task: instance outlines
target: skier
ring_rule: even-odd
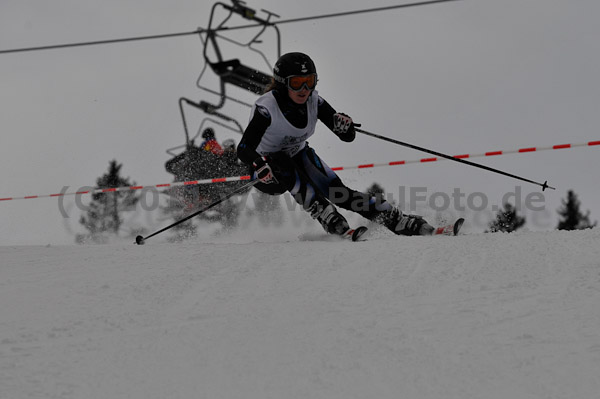
[[[321,121],[344,142],[352,142],[356,136],[355,125],[348,115],[338,112],[316,92],[317,76],[315,65],[308,55],[297,52],[283,54],[277,61],[273,69],[274,78],[271,84],[253,106],[250,121],[238,146],[238,156],[241,161],[249,165],[254,179],[260,180],[255,187],[265,193],[276,196],[289,191],[297,202],[315,219],[320,222],[326,232],[346,236],[351,230],[346,219],[339,213],[334,204],[344,209],[353,211],[372,221],[382,224],[396,234],[407,235],[431,235],[435,229],[421,217],[414,215],[406,215],[386,201],[348,188],[307,143],[307,139],[314,134],[317,120]]]

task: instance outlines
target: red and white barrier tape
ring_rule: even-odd
[[[169,183],[153,185],[121,187],[115,188],[94,189],[90,190],[65,193],[61,193],[45,195],[34,195],[22,197],[14,197],[0,198],[0,201],[42,198],[59,197],[74,195],[92,194],[139,190],[153,188],[169,188],[181,186],[187,186],[235,181],[250,180],[250,176],[239,176],[235,177],[218,178],[190,181]]]
[[[33,195],[21,197],[14,197],[0,198],[0,202],[3,201],[29,199],[59,197],[73,195],[93,194],[146,189],[153,188],[169,188],[181,186],[187,186],[237,181],[249,180],[251,176],[241,176],[209,179],[142,186],[136,186],[113,188],[95,189],[84,191],[43,195]],[[467,154],[455,155],[454,157],[459,159],[485,157],[522,153],[538,152],[542,151],[553,150],[600,145],[600,140],[585,143],[575,144],[564,144],[545,147],[533,147],[517,149],[517,150],[492,151],[479,154]],[[395,161],[384,163],[374,163],[351,166],[344,166],[331,168],[335,171],[402,165],[417,163],[427,163],[445,160],[445,158],[430,157],[413,160],[403,161]]]
[[[554,150],[579,147],[593,146],[600,145],[600,141],[589,141],[591,142],[576,144],[564,144],[545,147],[531,147],[514,150],[493,151],[477,154],[468,154],[454,155],[454,157],[459,159],[485,157],[504,155],[511,154],[536,152],[550,150]],[[431,157],[427,158],[423,158],[414,160],[402,161],[396,161],[385,163],[374,163],[355,166],[331,168],[335,171],[354,169],[401,165],[417,163],[426,163],[447,160],[444,158]]]

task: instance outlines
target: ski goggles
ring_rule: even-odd
[[[305,87],[310,90],[314,89],[316,85],[317,81],[317,74],[306,75],[290,76],[286,79],[287,83],[287,87],[291,90],[295,92],[299,92]]]

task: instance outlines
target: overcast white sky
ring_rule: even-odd
[[[449,154],[469,153],[599,140],[600,68],[600,3],[596,0],[466,0],[449,3],[356,16],[281,25],[283,51],[304,51],[314,58],[319,74],[319,92],[338,110],[348,113],[367,130]],[[172,177],[165,171],[166,149],[185,143],[177,102],[180,96],[216,102],[216,98],[194,86],[203,66],[201,41],[193,35],[178,38],[25,53],[0,54],[0,197],[57,193],[66,185],[73,189],[94,184],[113,158],[124,164],[123,173],[142,185],[170,182]],[[3,0],[0,4],[0,49],[4,49],[187,31],[206,26],[212,2],[180,0],[35,1]],[[474,160],[537,181],[547,180],[558,190],[544,192],[546,211],[528,216],[530,230],[550,230],[556,226],[556,209],[569,188],[575,190],[594,220],[600,219],[600,188],[598,182],[599,146]],[[398,186],[426,186],[428,193],[441,192],[485,193],[491,203],[499,203],[503,195],[521,185],[523,196],[540,188],[467,166],[449,162],[341,172],[342,179],[359,190],[377,180],[390,192],[398,192]],[[78,214],[71,203],[71,219],[63,220],[55,198],[0,202],[0,245],[72,243],[67,226],[77,230]],[[310,143],[331,166],[421,158],[427,155],[360,135],[353,144],[342,143],[322,126]],[[283,19],[404,3],[396,1],[299,1],[249,0],[251,8],[272,10]],[[226,57],[239,58],[268,72],[268,68],[243,50],[228,49]],[[246,123],[249,109],[230,103],[224,111]],[[196,130],[201,115],[189,110],[191,129]],[[232,89],[228,92],[252,103],[253,97]],[[214,87],[216,82],[208,71],[204,84]],[[240,137],[232,133],[220,132],[220,139]],[[265,50],[274,61],[274,46],[268,46]]]

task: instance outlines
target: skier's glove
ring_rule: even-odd
[[[352,118],[347,115],[343,113],[337,113],[333,115],[333,132],[343,141],[347,142],[351,142],[355,139],[356,133],[355,128],[362,125],[353,123]]]
[[[261,182],[265,184],[278,183],[277,179],[275,177],[272,169],[268,162],[268,159],[263,156],[254,160],[253,165],[255,172],[256,170],[257,177]]]

